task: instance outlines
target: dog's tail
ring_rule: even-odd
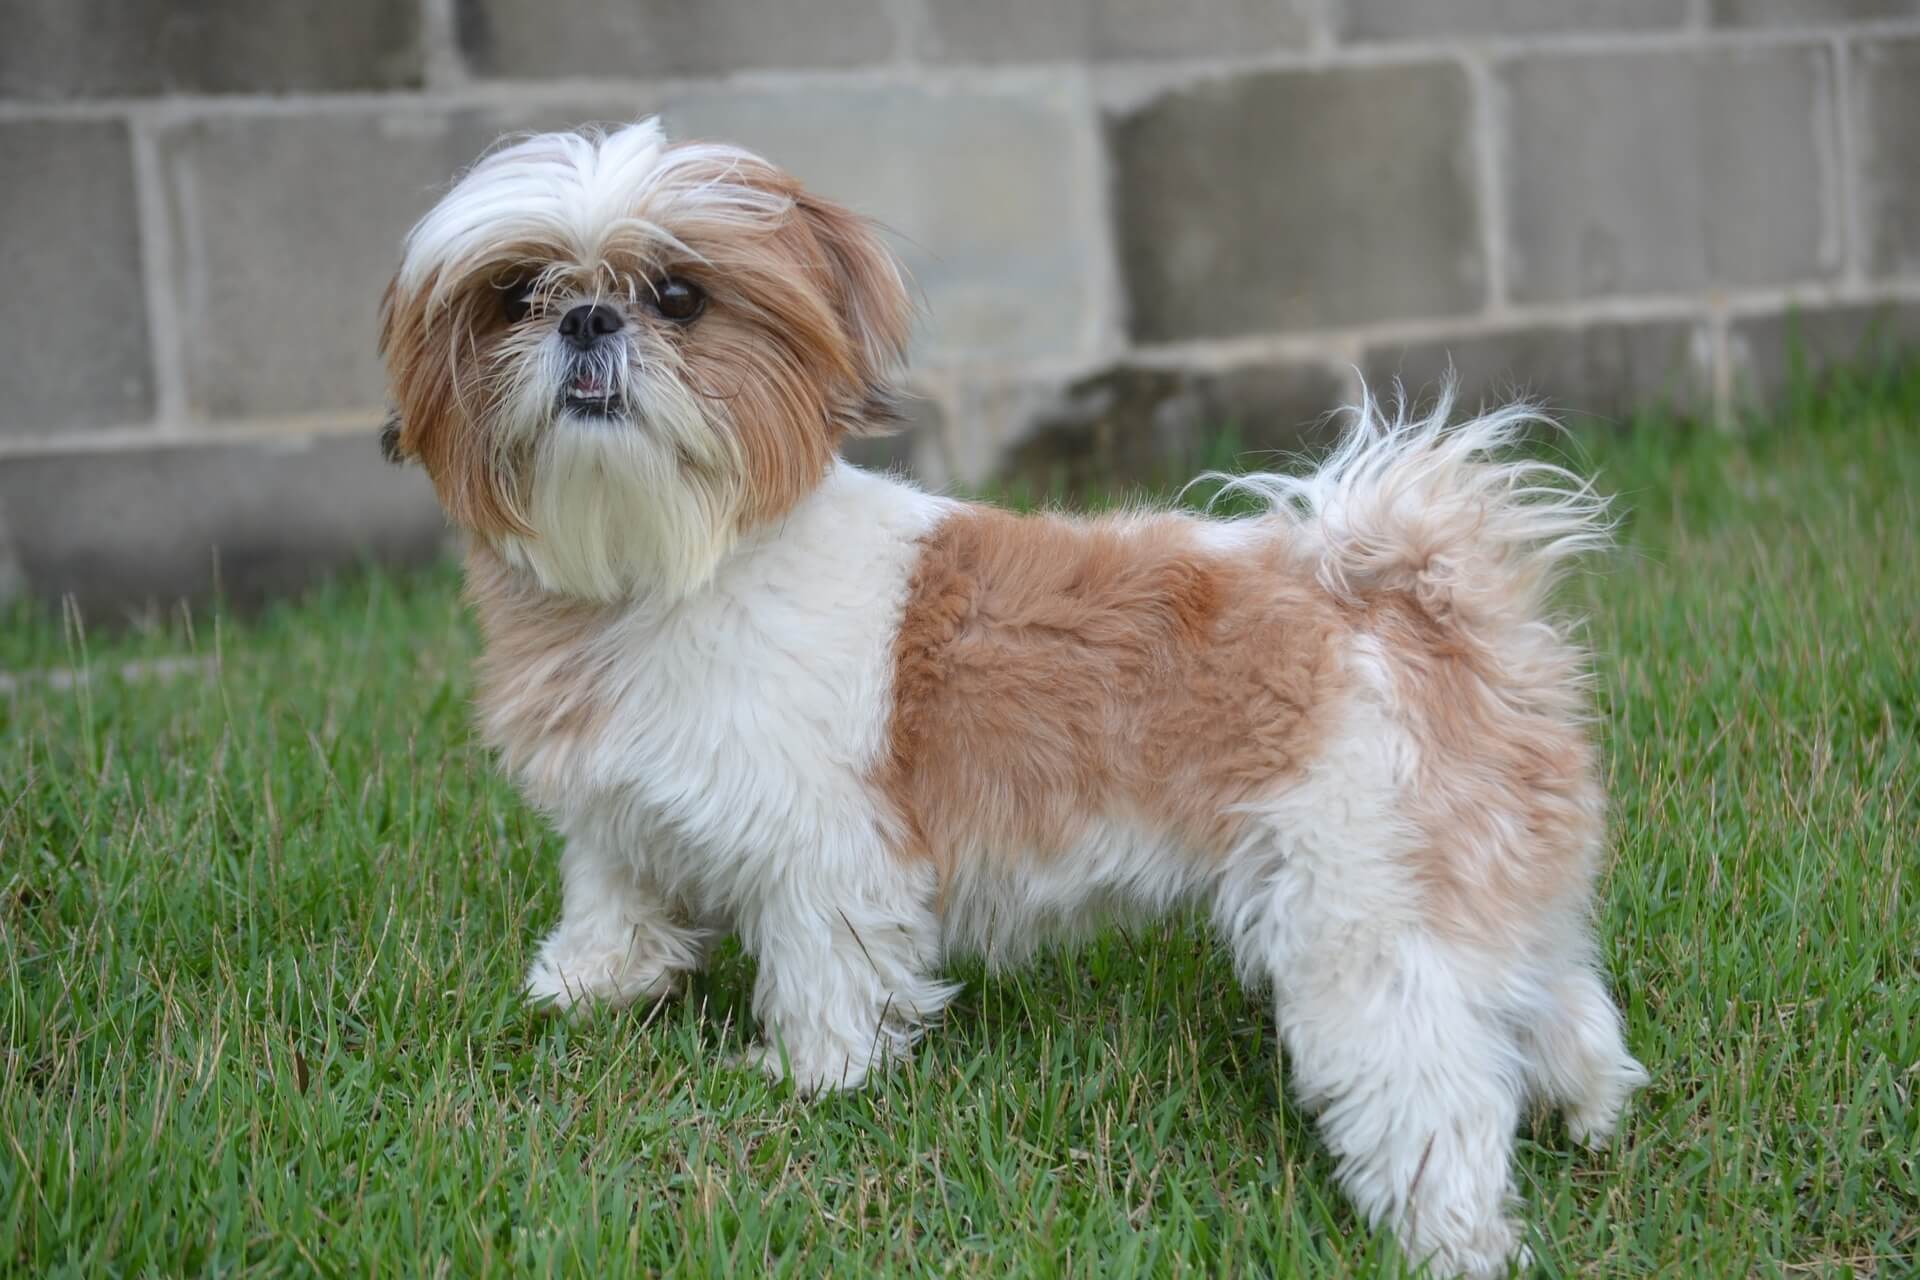
[[[1317,577],[1330,593],[1355,603],[1390,592],[1411,598],[1430,616],[1473,629],[1545,624],[1547,599],[1560,575],[1575,557],[1610,545],[1612,526],[1606,499],[1566,468],[1520,454],[1517,446],[1530,430],[1552,424],[1536,407],[1522,402],[1449,426],[1455,390],[1449,379],[1426,416],[1412,417],[1403,395],[1386,410],[1368,393],[1351,411],[1352,424],[1333,453],[1310,475],[1254,474],[1228,478],[1222,492],[1250,493],[1265,501],[1274,517],[1290,522],[1317,563]]]

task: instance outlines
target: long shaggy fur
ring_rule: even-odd
[[[956,991],[943,968],[955,954],[1016,962],[1044,940],[1191,902],[1207,910],[1246,981],[1268,990],[1295,1091],[1316,1117],[1348,1196],[1439,1274],[1497,1274],[1523,1252],[1509,1162],[1528,1100],[1557,1105],[1580,1139],[1603,1140],[1643,1079],[1597,966],[1590,908],[1605,846],[1605,799],[1587,730],[1587,655],[1550,601],[1557,574],[1608,539],[1605,506],[1576,476],[1515,451],[1536,417],[1522,406],[1449,425],[1450,395],[1424,417],[1363,402],[1339,447],[1312,473],[1231,478],[1265,510],[1233,521],[1144,509],[1084,520],[956,502],[836,460],[843,436],[884,429],[910,310],[900,271],[871,227],[742,150],[670,144],[650,121],[623,131],[525,138],[484,158],[414,230],[382,312],[397,414],[390,449],[425,465],[452,517],[471,533],[467,589],[485,639],[476,696],[482,729],[526,795],[564,835],[562,913],[528,969],[528,995],[557,1009],[662,997],[729,931],[757,958],[755,1063],[808,1093],[850,1087],[914,1048]],[[565,339],[566,313],[617,317],[589,350]],[[668,316],[656,303],[666,282],[701,291],[698,313]]]
[[[1554,426],[1542,413],[1525,403],[1506,406],[1464,422],[1453,423],[1455,384],[1443,382],[1427,414],[1415,418],[1403,393],[1385,407],[1369,393],[1349,413],[1351,424],[1329,456],[1310,474],[1216,475],[1222,493],[1250,493],[1266,501],[1274,518],[1287,520],[1318,553],[1317,579],[1326,590],[1345,601],[1403,591],[1432,615],[1475,627],[1525,625],[1542,619],[1558,574],[1580,556],[1605,550],[1612,540],[1608,505],[1589,483],[1563,467],[1519,455],[1527,435]]]

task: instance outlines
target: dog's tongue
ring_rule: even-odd
[[[594,373],[580,373],[573,378],[570,390],[577,396],[588,398],[602,398],[608,394],[607,385]]]

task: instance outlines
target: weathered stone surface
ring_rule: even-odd
[[[1702,322],[1676,321],[1606,322],[1571,328],[1530,327],[1414,344],[1383,343],[1367,351],[1363,368],[1375,395],[1388,396],[1396,378],[1417,401],[1428,398],[1452,370],[1457,378],[1459,412],[1492,408],[1519,398],[1534,399],[1565,422],[1596,419],[1622,423],[1636,411],[1662,409],[1705,417],[1711,408],[1711,340]]]
[[[1466,78],[1457,66],[1437,64],[1250,74],[1171,93],[1109,122],[1119,242],[1133,336],[1151,342],[1313,328],[1390,317],[1428,316],[1475,310],[1484,301],[1484,263],[1470,149],[1470,103]]]
[[[1789,311],[1778,315],[1738,318],[1732,324],[1729,339],[1734,394],[1745,404],[1773,404],[1791,390],[1817,391],[1830,375],[1838,371],[1870,374],[1890,368],[1894,362],[1920,359],[1920,302],[1860,304]]]
[[[106,121],[0,123],[0,307],[0,437],[144,422],[152,417],[152,389],[146,308],[129,141],[123,124]]]
[[[787,0],[775,5],[747,0],[607,0],[457,0],[459,44],[476,74],[499,77],[633,77],[707,74],[770,66],[848,66],[878,61],[890,55],[895,39],[885,0]]]
[[[1920,13],[1920,0],[1710,0],[1710,14],[1715,25],[1738,26],[1761,26],[1766,25],[1824,27],[1838,22],[1912,17]]]
[[[1825,47],[1780,46],[1725,50],[1532,56],[1502,68],[1512,293],[1529,302],[1619,294],[1669,294],[1722,286],[1759,286],[1830,277],[1841,263],[1832,163],[1834,114],[1832,61]]]
[[[1523,35],[1547,32],[1639,30],[1681,26],[1687,19],[1687,0],[1539,0],[1345,0],[1338,23],[1342,38],[1355,41],[1416,38],[1449,38],[1480,35]]]
[[[328,570],[365,558],[407,562],[427,558],[442,546],[446,528],[423,472],[386,465],[372,431],[341,436],[218,442],[0,458],[0,544],[9,543],[29,592],[50,600],[72,592],[84,607],[104,614],[183,597],[205,597],[218,583],[227,596],[241,601],[301,586]]]
[[[375,351],[377,306],[410,225],[498,133],[501,121],[466,111],[447,115],[407,112],[203,119],[169,131],[161,144],[175,242],[173,266],[191,412],[215,420],[377,408],[384,400],[383,377]]]
[[[421,83],[419,4],[387,0],[207,0],[0,0],[0,97],[46,100],[172,93],[278,92],[400,88]]]
[[[934,62],[1141,59],[1178,56],[1241,55],[1304,45],[1309,35],[1303,0],[1195,0],[1177,5],[1148,0],[1047,0],[972,0],[928,5],[917,49]]]
[[[1877,276],[1920,273],[1920,128],[1920,37],[1865,43],[1855,50],[1853,85],[1861,175],[1862,231],[1868,270]]]
[[[1344,380],[1324,366],[1299,364],[1256,365],[1223,372],[1120,364],[1072,382],[1033,419],[1002,456],[998,475],[1012,493],[1034,499],[1081,493],[1110,485],[1180,483],[1206,468],[1230,465],[1238,457],[1295,449],[1328,436],[1327,412],[1339,406],[1345,395]]]
[[[811,189],[881,221],[889,230],[926,303],[916,350],[922,357],[954,360],[1056,355],[1081,350],[1096,329],[1094,276],[1102,246],[1088,243],[1083,229],[1094,219],[1090,176],[1078,172],[1075,106],[1065,91],[937,92],[900,88],[692,93],[672,100],[663,114],[672,136],[722,139],[750,147],[799,176]]]

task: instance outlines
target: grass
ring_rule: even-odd
[[[0,628],[0,670],[82,666],[96,677],[69,690],[29,681],[0,707],[0,1270],[22,1274],[316,1271],[329,1274],[619,1271],[1092,1275],[1151,1273],[1398,1274],[1391,1245],[1360,1227],[1333,1187],[1330,1162],[1285,1094],[1267,1011],[1191,920],[1109,935],[1003,977],[962,968],[968,988],[916,1061],[860,1095],[804,1105],[723,1062],[744,1041],[750,961],[729,951],[683,1003],[563,1023],[529,1013],[516,994],[530,945],[558,913],[555,840],[492,771],[466,724],[472,636],[448,568],[413,576],[359,575],[247,620],[203,616],[91,636],[57,615],[17,609]],[[1578,1152],[1551,1119],[1523,1133],[1517,1167],[1543,1275],[1913,1274],[1920,1236],[1920,452],[1920,377],[1900,374],[1845,383],[1736,439],[1658,421],[1583,441],[1588,461],[1625,503],[1627,551],[1574,591],[1592,614],[1617,835],[1601,933],[1637,1051],[1655,1075],[1611,1150]],[[218,660],[218,672],[129,681],[113,674],[124,662],[185,654]]]

